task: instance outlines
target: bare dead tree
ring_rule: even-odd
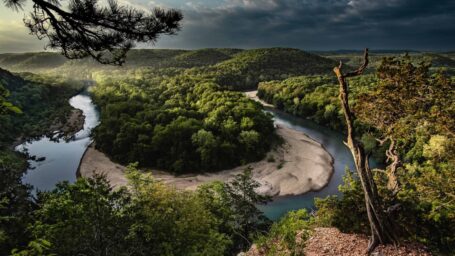
[[[397,239],[393,230],[391,222],[385,213],[381,204],[381,200],[368,162],[368,156],[365,152],[363,145],[357,140],[353,124],[355,120],[354,115],[349,106],[348,93],[348,85],[346,78],[358,76],[362,74],[368,65],[368,49],[365,49],[364,58],[364,62],[357,70],[344,74],[342,71],[342,63],[340,60],[340,66],[333,68],[339,82],[339,96],[345,118],[347,129],[347,140],[345,144],[350,150],[353,156],[357,173],[361,183],[364,194],[367,213],[371,231],[371,236],[368,248],[368,253],[371,253],[375,249],[378,244],[397,243]]]
[[[50,41],[45,48],[58,49],[65,56],[70,59],[78,59],[86,57],[90,57],[103,64],[123,65],[127,52],[133,47],[136,42],[153,43],[163,34],[175,34],[180,28],[180,22],[183,17],[181,12],[171,9],[167,11],[159,8],[153,9],[150,13],[124,6],[119,6],[116,0],[108,0],[107,5],[103,6],[99,5],[97,0],[70,0],[67,8],[62,8],[60,0],[33,0],[33,10],[24,21],[25,25],[29,28],[31,34],[36,36],[40,40],[46,38]],[[4,0],[5,6],[15,11],[21,10],[26,0]]]

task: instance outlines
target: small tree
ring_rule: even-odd
[[[60,50],[63,55],[70,59],[78,59],[86,57],[91,57],[103,64],[111,64],[120,65],[124,63],[127,52],[133,47],[135,42],[155,42],[161,34],[174,34],[180,29],[180,22],[183,17],[180,12],[172,9],[167,11],[157,8],[150,13],[123,6],[119,6],[116,0],[108,0],[107,6],[98,5],[98,0],[70,0],[68,7],[63,10],[59,1],[53,0],[32,0],[34,9],[24,21],[31,33],[39,39],[47,38],[49,42],[46,47]],[[4,0],[5,6],[16,11],[21,10],[26,0]]]
[[[259,194],[255,191],[260,185],[258,181],[253,180],[251,172],[252,168],[248,167],[243,173],[236,175],[234,179],[225,185],[225,189],[229,200],[229,204],[233,210],[234,218],[234,231],[241,239],[238,241],[240,249],[245,249],[250,247],[251,245],[252,238],[261,233],[267,231],[270,225],[270,221],[257,207],[256,205],[265,204],[271,201],[271,197]]]

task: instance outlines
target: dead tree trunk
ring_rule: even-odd
[[[372,173],[368,163],[368,157],[365,153],[363,146],[356,140],[355,131],[353,125],[355,118],[350,108],[348,98],[348,85],[345,78],[361,75],[367,66],[368,64],[368,48],[365,52],[363,65],[355,71],[344,74],[342,72],[342,62],[334,70],[339,82],[339,96],[347,126],[347,140],[345,143],[352,153],[357,173],[360,179],[365,198],[366,209],[371,230],[371,236],[368,248],[368,253],[371,253],[375,249],[378,244],[392,243],[396,243],[397,240],[393,231],[391,224],[383,210],[381,205],[381,201],[378,194],[376,185],[374,181]]]
[[[382,140],[378,140],[380,144],[381,145],[382,145],[388,140],[390,140],[390,144],[388,149],[386,150],[387,162],[390,162],[389,166],[387,166],[386,174],[388,179],[387,188],[395,195],[398,193],[399,189],[399,184],[397,176],[397,169],[401,166],[401,162],[397,151],[396,141],[391,137],[386,137],[386,138]]]

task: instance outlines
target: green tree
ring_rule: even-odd
[[[229,204],[233,213],[234,223],[233,222],[234,231],[237,236],[237,240],[236,243],[239,249],[246,249],[250,247],[254,238],[266,232],[270,226],[271,222],[257,207],[257,205],[265,204],[271,201],[271,196],[261,195],[255,191],[260,187],[260,184],[252,178],[251,168],[249,166],[244,172],[235,176],[233,180],[226,184],[225,189]]]
[[[294,211],[290,211],[278,221],[273,223],[268,234],[265,235],[258,238],[256,242],[260,251],[265,253],[266,256],[283,255],[293,255],[291,256],[303,255],[303,251],[306,240],[309,238],[315,225],[314,217],[305,209]]]
[[[24,246],[27,244],[30,234],[27,230],[27,226],[31,220],[31,213],[34,208],[30,193],[31,187],[22,183],[23,170],[27,167],[26,161],[18,153],[14,152],[4,151],[0,149],[0,254],[5,255],[9,254],[13,248]]]
[[[373,89],[359,95],[356,104],[355,111],[361,121],[373,126],[381,132],[382,138],[378,139],[383,143],[390,140],[390,145],[386,153],[390,164],[387,169],[389,180],[389,189],[397,191],[398,185],[397,169],[402,167],[403,149],[414,143],[416,130],[431,123],[431,127],[426,128],[432,133],[447,133],[453,136],[455,128],[454,118],[455,114],[454,91],[449,79],[440,73],[431,75],[429,71],[430,64],[424,63],[417,65],[412,64],[410,56],[406,55],[402,58],[386,57],[382,62],[377,71],[378,83]]]
[[[12,104],[12,103],[7,101],[7,99],[10,95],[9,91],[3,87],[1,83],[0,84],[0,115],[5,114],[8,112],[21,113],[21,110],[17,107]]]
[[[364,71],[369,63],[368,56],[368,49],[365,49],[364,56],[364,62],[357,70],[343,74],[342,67],[342,62],[336,67],[333,70],[339,82],[339,97],[345,119],[347,130],[347,138],[345,145],[348,147],[352,154],[356,169],[356,171],[361,183],[364,196],[364,201],[371,231],[370,234],[370,239],[367,251],[369,255],[379,244],[392,243],[397,243],[397,233],[392,229],[394,226],[391,222],[391,218],[383,208],[383,201],[378,191],[369,163],[369,157],[365,152],[364,146],[358,141],[354,124],[356,119],[349,104],[348,87],[347,78],[361,75]]]
[[[39,193],[38,198],[39,208],[35,213],[36,220],[32,227],[34,237],[47,241],[51,244],[50,252],[59,255],[97,255],[101,256],[114,255],[122,255],[130,247],[125,239],[128,234],[128,230],[132,220],[128,212],[128,206],[131,200],[130,196],[124,188],[114,190],[103,176],[96,176],[92,179],[80,179],[73,184],[67,182],[59,183],[54,191]]]
[[[134,222],[129,231],[126,241],[131,244],[130,253],[138,255],[223,255],[227,247],[231,242],[228,236],[220,232],[218,227],[219,223],[214,216],[206,207],[206,206],[195,193],[179,191],[154,180],[149,174],[141,174],[136,169],[136,165],[130,165],[128,169],[128,176],[130,180],[132,194],[133,198],[131,212]]]

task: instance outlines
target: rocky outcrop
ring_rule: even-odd
[[[51,133],[54,133],[52,137],[55,138],[62,138],[68,140],[74,137],[76,133],[83,129],[84,124],[85,120],[85,116],[83,115],[83,111],[79,109],[73,109],[67,116],[63,123],[61,120],[55,120],[53,124],[49,129]]]
[[[296,248],[280,248],[272,254],[266,252],[263,248],[259,248],[254,244],[249,251],[240,255],[253,256],[278,255],[283,256],[287,255],[324,256],[367,256],[368,238],[366,235],[341,233],[337,228],[315,228],[310,237],[307,241],[302,241],[300,233],[297,233],[296,238]],[[392,245],[381,245],[376,248],[370,256],[430,256],[432,255],[423,245],[412,243],[405,243],[396,247]]]
[[[368,237],[364,235],[341,233],[337,228],[316,228],[313,234],[305,244],[304,255],[309,256],[330,256],[334,255],[341,256],[363,256],[367,255],[366,253],[368,245]],[[392,245],[386,245],[388,246],[381,245],[376,248],[371,255],[376,256],[426,256],[432,255],[422,245],[406,243],[396,247]]]

